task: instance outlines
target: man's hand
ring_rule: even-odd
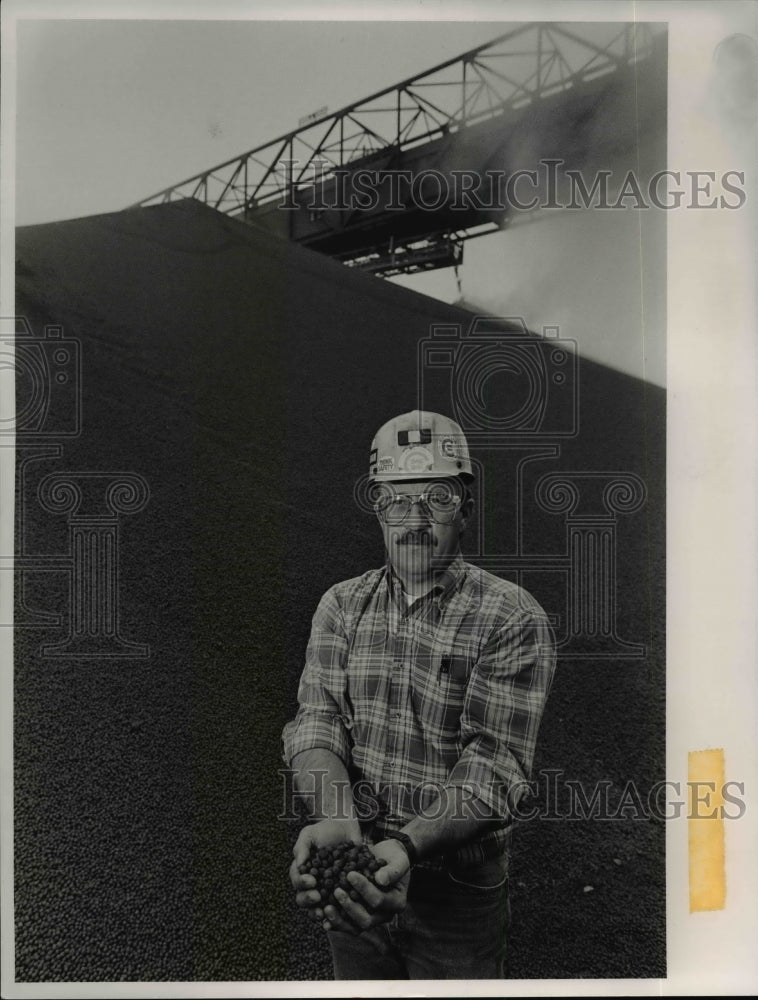
[[[296,903],[299,907],[307,909],[309,917],[319,922],[324,919],[324,912],[320,905],[321,898],[316,888],[316,878],[310,874],[301,874],[300,867],[309,859],[312,845],[318,848],[331,848],[348,840],[359,845],[363,840],[358,822],[353,820],[323,820],[303,828],[293,848],[293,861],[289,870],[290,880],[296,893]]]
[[[387,862],[374,876],[376,885],[358,872],[352,872],[346,877],[352,888],[349,894],[340,889],[335,891],[335,897],[339,903],[339,908],[330,904],[324,908],[324,928],[359,934],[376,925],[388,922],[396,914],[405,908],[407,900],[407,891],[410,878],[410,867],[407,853],[401,843],[393,839],[381,841],[372,848],[374,855]]]

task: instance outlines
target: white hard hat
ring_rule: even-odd
[[[377,482],[402,479],[437,478],[460,476],[473,479],[467,442],[460,426],[448,417],[432,412],[415,410],[396,417],[384,424],[372,440],[368,477]]]

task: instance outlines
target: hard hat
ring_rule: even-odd
[[[376,434],[371,445],[369,478],[377,482],[402,479],[437,478],[460,476],[473,480],[472,468],[467,443],[461,427],[451,419],[438,413],[415,410],[396,417],[384,424]]]

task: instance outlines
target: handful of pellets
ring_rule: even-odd
[[[356,845],[348,841],[331,848],[317,848],[315,844],[311,846],[310,858],[299,867],[300,874],[313,876],[316,881],[316,889],[320,891],[322,907],[330,903],[338,905],[334,895],[335,889],[341,888],[355,901],[361,899],[360,895],[351,885],[347,878],[348,872],[357,871],[373,882],[374,873],[380,868],[387,864],[385,859],[377,858],[366,844]]]

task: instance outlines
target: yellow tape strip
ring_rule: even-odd
[[[725,779],[724,753],[722,749],[689,752],[688,757],[688,831],[690,912],[721,910],[725,908],[726,895],[725,844],[723,810],[723,790]]]

